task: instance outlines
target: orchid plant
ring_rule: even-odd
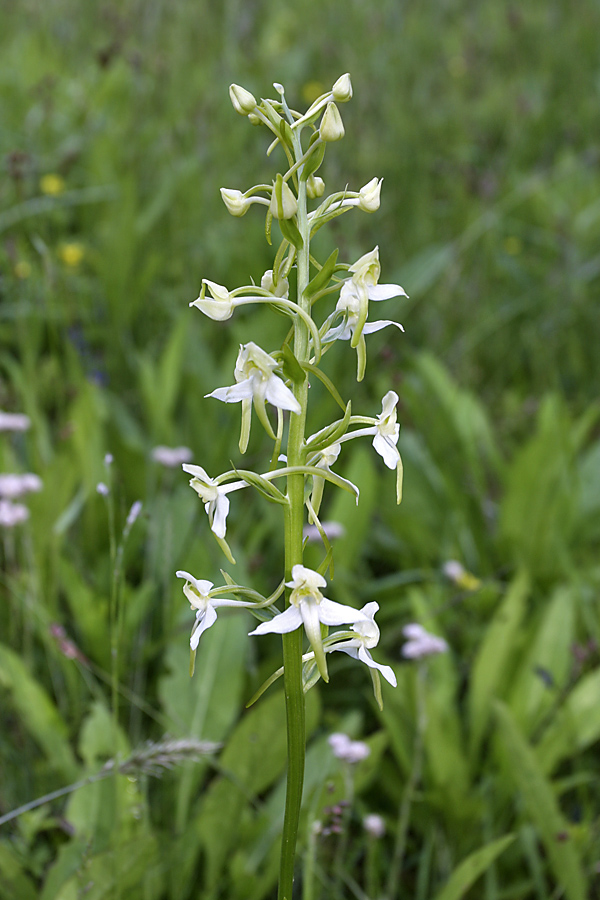
[[[278,349],[267,351],[251,341],[240,346],[232,385],[217,387],[207,396],[225,403],[241,403],[240,454],[248,447],[253,412],[274,446],[266,471],[256,472],[239,467],[212,478],[200,465],[182,464],[205,507],[211,531],[230,563],[235,562],[226,537],[231,493],[247,487],[254,487],[265,499],[280,505],[283,514],[284,576],[270,597],[265,597],[225,575],[222,587],[180,570],[184,593],[196,615],[191,637],[191,673],[202,635],[214,624],[220,607],[245,607],[261,621],[250,635],[282,634],[284,665],[267,680],[254,699],[282,675],[286,702],[288,746],[287,789],[280,864],[279,900],[291,900],[305,755],[304,693],[320,679],[328,681],[327,655],[338,650],[368,666],[378,704],[382,705],[380,674],[395,687],[394,671],[371,656],[379,641],[379,629],[374,619],[379,606],[371,601],[360,610],[325,597],[327,571],[332,578],[332,547],[318,516],[326,482],[359,498],[359,488],[333,470],[345,442],[367,436],[387,467],[396,471],[397,503],[402,495],[402,462],[398,451],[397,394],[389,390],[382,399],[382,412],[373,416],[353,415],[350,401],[344,402],[322,366],[323,357],[337,341],[348,341],[357,354],[357,380],[362,381],[367,367],[366,335],[391,325],[402,331],[402,324],[386,319],[369,321],[369,303],[407,295],[399,284],[379,284],[380,266],[378,246],[352,263],[339,262],[337,249],[322,264],[311,253],[311,239],[322,226],[353,209],[369,213],[379,209],[382,179],[374,178],[357,191],[347,189],[325,196],[325,182],[317,174],[328,145],[344,137],[344,127],[338,105],[352,99],[351,76],[344,74],[302,114],[288,107],[283,86],[275,83],[277,98],[257,101],[250,92],[235,84],[229,90],[235,111],[268,130],[272,139],[266,155],[282,150],[284,167],[271,184],[257,184],[248,190],[220,189],[226,208],[233,216],[242,217],[253,205],[265,207],[267,241],[271,244],[274,218],[282,235],[272,265],[259,282],[232,290],[204,278],[199,297],[189,304],[211,319],[222,323],[232,317],[238,307],[264,303],[290,319],[291,329]],[[336,419],[307,436],[309,376],[320,380],[342,412]],[[316,571],[303,566],[304,520],[318,529],[325,555]],[[320,317],[316,313],[337,298],[335,306]]]

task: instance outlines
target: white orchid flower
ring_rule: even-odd
[[[372,669],[377,669],[393,687],[397,687],[397,679],[391,667],[376,662],[369,651],[378,645],[381,631],[373,619],[379,608],[378,602],[369,602],[360,611],[363,617],[351,626],[352,635],[336,643],[328,644],[327,652],[339,651],[344,652],[362,662]],[[333,639],[337,635],[332,635]]]
[[[326,580],[316,572],[297,563],[292,570],[292,581],[285,584],[292,589],[290,597],[290,606],[271,620],[260,624],[250,635],[260,635],[271,633],[283,634],[291,632],[303,625],[312,648],[319,672],[324,681],[329,681],[321,631],[321,624],[328,626],[362,622],[365,618],[363,614],[354,608],[331,601],[324,597],[320,589],[326,586]]]
[[[226,532],[226,521],[230,506],[230,502],[227,494],[247,486],[246,481],[237,481],[221,485],[218,481],[210,478],[202,467],[190,464],[183,464],[182,467],[185,472],[193,476],[188,484],[195,490],[205,505],[205,510],[208,516],[210,528],[218,539],[224,539]]]
[[[366,348],[364,336],[392,325],[404,331],[403,325],[391,320],[380,320],[373,322],[367,322],[370,300],[377,302],[399,296],[408,296],[400,285],[392,284],[378,284],[380,269],[378,246],[372,251],[365,255],[349,268],[353,276],[342,284],[340,295],[335,311],[326,322],[324,327],[325,333],[322,338],[323,343],[329,343],[338,340],[351,340],[351,347],[358,350],[358,366],[357,381],[363,380],[366,364]],[[333,328],[328,327],[341,312],[344,316],[343,322]]]
[[[197,579],[187,572],[180,570],[175,573],[177,577],[187,579],[182,589],[192,608],[196,610],[196,621],[193,627],[190,639],[190,646],[193,651],[197,650],[201,635],[214,624],[217,618],[217,609],[223,607],[239,607],[248,608],[252,603],[211,596],[211,592],[213,588],[213,583],[207,580]]]
[[[358,422],[372,422],[372,425],[345,434],[339,439],[339,443],[359,437],[368,436],[373,436],[372,444],[377,453],[382,457],[387,467],[391,469],[396,469],[397,475],[397,502],[401,503],[403,469],[401,457],[396,445],[399,439],[400,427],[397,422],[397,416],[396,405],[399,399],[395,391],[388,391],[382,400],[382,412],[374,418],[360,417]]]
[[[274,372],[278,364],[273,358],[253,342],[240,346],[234,374],[237,383],[231,386],[217,389],[206,396],[215,398],[227,403],[242,402],[242,428],[240,440],[240,452],[245,452],[249,440],[251,409],[252,403],[261,422],[271,437],[275,437],[264,407],[267,401],[278,408],[291,411],[296,414],[301,414],[301,406],[291,391]]]

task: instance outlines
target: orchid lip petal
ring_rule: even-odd
[[[208,514],[210,520],[212,511],[212,520],[210,524],[211,529],[216,536],[223,539],[226,533],[226,519],[229,511],[230,503],[229,499],[224,492],[219,492],[217,499],[213,501],[214,505],[212,510],[209,509],[212,503],[206,504]]]
[[[204,612],[202,612],[198,621],[199,623],[193,630],[190,639],[190,646],[192,650],[197,650],[201,635],[214,624],[217,618],[217,614],[213,607],[209,604]]]
[[[385,436],[378,432],[373,439],[373,446],[376,451],[383,459],[386,466],[391,469],[395,469],[400,458],[400,454],[395,445],[391,440],[389,436]]]

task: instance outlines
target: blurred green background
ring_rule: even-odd
[[[180,471],[163,468],[150,456],[155,445],[186,446],[212,477],[239,461],[239,410],[202,399],[205,393],[228,383],[240,341],[278,348],[287,326],[258,307],[220,325],[187,308],[205,277],[232,288],[258,279],[273,261],[256,208],[241,221],[228,216],[218,191],[271,180],[281,162],[264,156],[269,138],[233,112],[226,91],[233,80],[259,96],[273,96],[272,81],[284,82],[291,105],[302,109],[344,72],[351,72],[355,98],[342,109],[347,138],[329,150],[322,172],[329,192],[384,177],[380,212],[341,217],[316,244],[322,262],[335,245],[348,263],[379,244],[383,283],[400,282],[411,298],[388,302],[382,315],[402,321],[407,333],[370,336],[367,378],[357,389],[349,348],[327,354],[327,372],[356,412],[375,415],[388,388],[398,391],[405,478],[404,503],[395,507],[393,477],[366,446],[345,450],[339,471],[362,489],[359,509],[345,495],[325,494],[324,517],[344,522],[347,534],[337,542],[331,598],[358,606],[377,599],[382,635],[377,657],[395,666],[400,687],[384,691],[384,714],[374,709],[366,673],[338,659],[330,685],[311,691],[308,771],[298,883],[304,897],[387,897],[389,871],[399,873],[399,899],[581,900],[598,897],[600,682],[599,644],[600,442],[598,425],[600,229],[600,9],[596,2],[413,0],[346,1],[184,0],[101,2],[2,0],[0,10],[0,409],[30,416],[28,433],[0,433],[0,472],[36,472],[44,489],[27,497],[28,522],[2,531],[0,678],[0,814],[99,771],[104,762],[166,735],[226,743],[220,759],[179,765],[156,781],[143,768],[99,782],[0,825],[0,898],[238,898],[273,897],[285,748],[281,697],[276,690],[243,716],[244,703],[279,663],[278,641],[246,642],[251,618],[225,616],[203,640],[195,679],[189,681],[187,640],[192,620],[175,568],[219,582],[221,558],[200,503]],[[278,509],[234,494],[228,532],[238,562],[235,578],[270,593],[282,576]],[[447,638],[451,653],[418,666],[401,661],[402,627],[412,620]],[[367,739],[372,753],[351,775],[339,769],[325,741],[332,729]],[[327,808],[344,798],[352,801],[343,836],[314,839],[313,820],[327,821]],[[336,415],[326,394],[314,388],[311,431]],[[260,468],[269,449],[255,422],[246,465]],[[384,816],[388,833],[375,845],[360,823],[368,811]],[[140,499],[144,510],[124,541],[122,534],[129,508]],[[453,582],[442,571],[450,559],[461,561],[468,575]],[[311,545],[307,565],[320,559]]]

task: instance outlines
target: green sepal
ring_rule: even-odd
[[[304,370],[298,361],[287,343],[284,343],[281,351],[283,372],[286,378],[290,379],[296,384],[301,384],[305,381],[306,377]]]
[[[303,165],[300,177],[300,181],[305,181],[320,168],[324,158],[326,147],[325,142],[321,141]],[[319,139],[319,133],[315,132],[312,137],[309,147]]]
[[[278,221],[283,237],[291,244],[299,250],[303,248],[303,239],[295,223],[292,219],[285,219],[281,218]]]
[[[327,286],[335,269],[338,253],[337,247],[328,258],[320,270],[308,284],[304,292],[304,297],[309,299],[320,290]]]
[[[246,482],[257,489],[267,500],[283,505],[289,504],[288,498],[270,481],[251,471],[247,470],[239,470],[235,469],[237,475]]]

